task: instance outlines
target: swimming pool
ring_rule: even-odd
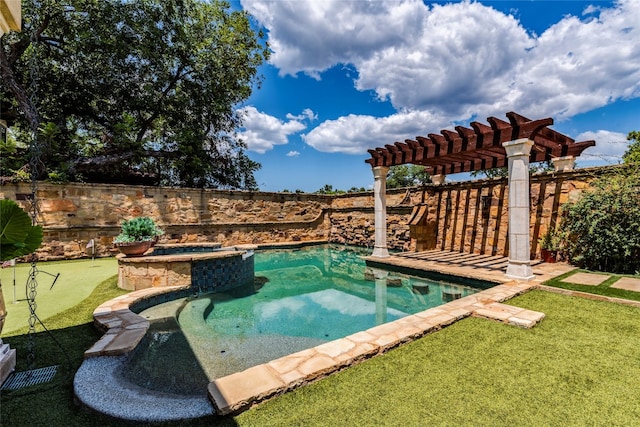
[[[256,282],[249,287],[228,292],[181,299],[158,305],[139,313],[152,322],[145,339],[131,355],[121,374],[126,381],[150,390],[190,395],[201,395],[210,381],[280,357],[355,333],[477,292],[474,288],[393,273],[377,279],[360,257],[369,253],[356,248],[332,245],[322,245],[293,250],[272,250],[255,252]]]

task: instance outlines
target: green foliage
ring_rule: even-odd
[[[356,186],[352,187],[348,190],[347,189],[347,193],[364,192],[368,191],[363,187],[354,187]]]
[[[483,170],[471,172],[471,177],[478,177],[478,176],[492,179],[493,178],[508,178],[508,167],[500,167],[498,168],[494,168]],[[550,161],[543,161],[530,164],[529,170],[531,174],[550,172],[554,170],[554,168]]]
[[[317,194],[335,195],[336,194],[344,194],[345,192],[344,190],[334,189],[332,185],[329,184],[325,184],[324,187],[323,187],[315,192]]]
[[[410,164],[412,165],[400,165],[391,167],[388,172],[386,184],[387,188],[401,188],[427,184],[431,182],[431,177],[423,166],[416,165]]]
[[[33,253],[40,247],[43,237],[42,226],[33,226],[29,216],[15,201],[4,199],[0,201],[0,261],[4,261]]]
[[[159,228],[153,219],[149,217],[137,217],[132,219],[123,221],[121,225],[121,233],[114,239],[114,243],[127,243],[141,241],[147,241],[152,240],[163,234],[163,230]]]
[[[73,178],[82,175],[89,182],[128,182],[144,178],[156,184],[208,187],[257,189],[253,174],[261,166],[247,157],[245,143],[234,135],[243,121],[236,109],[260,83],[258,68],[270,55],[262,33],[255,31],[247,12],[232,9],[226,1],[180,0],[100,0],[40,0],[34,8],[35,0],[22,0],[23,31],[6,34],[1,38],[3,81],[0,96],[4,113],[16,119],[17,140],[30,142],[29,133],[40,117],[50,131],[56,130],[55,137],[41,141],[41,159],[47,164],[45,172],[53,170]],[[6,165],[7,169],[18,169],[29,160],[29,151],[18,150],[22,165]],[[40,31],[40,42],[34,46],[30,41],[35,27]],[[35,55],[37,68],[29,69]],[[29,91],[38,88],[37,98]]]
[[[508,178],[508,167],[501,167],[499,168],[494,168],[483,170],[475,171],[471,172],[471,176],[473,177],[496,178]]]
[[[553,251],[554,250],[559,250],[563,246],[564,240],[564,234],[562,231],[551,228],[550,227],[544,234],[539,240],[539,244],[542,249]]]
[[[627,139],[629,142],[629,146],[623,156],[623,163],[640,163],[640,131],[632,131],[628,133]]]
[[[567,235],[567,252],[572,263],[586,269],[620,273],[634,273],[640,270],[640,169],[636,167],[611,177],[603,178],[595,182],[592,190],[584,192],[578,201],[564,206],[564,220],[562,226]]]

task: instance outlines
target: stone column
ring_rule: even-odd
[[[565,157],[553,158],[552,157],[551,161],[554,167],[554,172],[561,172],[570,171],[574,170],[575,164],[575,156],[563,156]]]
[[[387,247],[387,243],[386,204],[386,178],[389,168],[382,166],[373,167],[374,181],[374,196],[375,218],[375,242],[372,256],[383,258],[389,257],[389,253]]]
[[[503,144],[507,154],[509,175],[508,181],[509,203],[508,207],[509,219],[508,227],[509,233],[509,260],[506,275],[512,278],[524,280],[529,280],[534,277],[531,266],[530,257],[530,213],[529,160],[530,151],[534,142],[525,138],[507,142]]]

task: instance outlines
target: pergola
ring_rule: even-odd
[[[434,184],[442,184],[446,174],[476,171],[505,166],[509,167],[509,244],[510,250],[507,276],[528,280],[533,277],[529,256],[530,241],[529,232],[529,164],[533,162],[551,161],[557,171],[573,169],[575,158],[587,148],[595,145],[595,141],[577,141],[548,127],[554,123],[552,118],[532,120],[513,112],[508,112],[506,122],[493,116],[487,119],[489,125],[476,122],[471,122],[471,128],[456,126],[455,131],[442,130],[440,134],[430,133],[427,137],[417,136],[415,140],[409,139],[368,150],[372,157],[365,161],[372,166],[375,180],[375,244],[373,256],[389,257],[386,242],[386,177],[389,167],[406,164],[423,165],[432,176]]]

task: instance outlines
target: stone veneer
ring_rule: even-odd
[[[323,240],[366,247],[374,247],[374,198],[372,192],[331,195],[256,192],[94,184],[53,184],[41,182],[37,185],[41,213],[38,221],[44,228],[44,243],[38,254],[41,260],[80,258],[90,256],[86,245],[92,238],[96,241],[96,256],[110,256],[118,253],[112,242],[122,220],[142,215],[154,217],[165,231],[160,243],[190,243],[219,242],[224,246],[252,243]],[[508,255],[507,223],[508,187],[506,179],[481,180],[387,190],[387,240],[389,248],[398,250],[437,249],[496,255]],[[538,251],[538,238],[550,227],[555,227],[559,220],[560,208],[563,203],[576,199],[596,176],[617,172],[619,166],[532,175],[530,182],[530,225],[531,253],[534,257]],[[12,199],[29,209],[30,183],[5,183],[0,186],[0,197]],[[424,205],[424,213],[416,224],[408,226],[413,210]]]
[[[250,251],[256,248],[249,245],[227,248],[220,248],[220,244],[190,244],[158,245],[143,256],[129,257],[118,255],[118,286],[123,289],[135,291],[148,288],[161,287],[190,286],[195,293],[204,292],[224,291],[254,283],[254,258]]]

